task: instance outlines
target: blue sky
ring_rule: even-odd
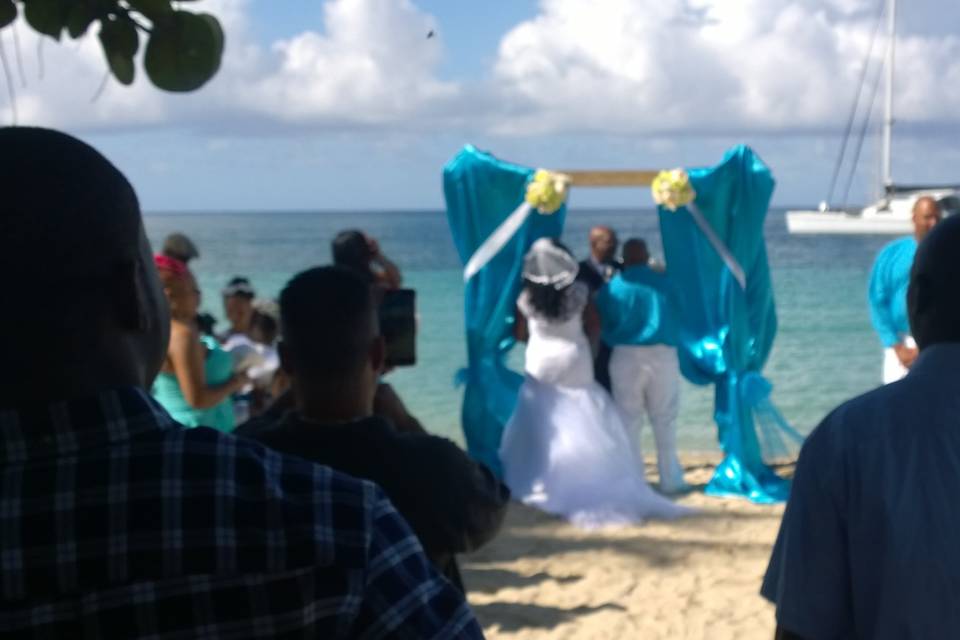
[[[27,87],[18,91],[19,122],[64,128],[97,145],[131,177],[147,210],[401,209],[442,207],[440,180],[443,164],[467,141],[518,163],[551,168],[663,168],[712,164],[734,143],[749,143],[765,158],[779,180],[775,204],[814,205],[823,198],[880,0],[485,0],[200,0],[226,27],[228,42],[222,71],[211,84],[191,96],[163,95],[141,79],[130,89],[111,84],[98,102],[90,101],[105,68],[95,42],[46,46],[46,76],[39,79],[31,44],[26,45]],[[896,177],[905,181],[960,181],[956,137],[960,98],[960,45],[947,25],[960,23],[960,8],[947,0],[918,0],[903,12],[898,43]],[[649,195],[629,189],[574,192],[573,205],[649,206]],[[851,193],[853,201],[864,201],[877,176],[876,140],[868,139]],[[0,119],[10,121],[9,103],[0,94]]]

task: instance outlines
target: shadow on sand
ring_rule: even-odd
[[[595,607],[582,606],[569,609],[564,609],[531,604],[513,603],[491,603],[473,606],[474,611],[484,627],[496,625],[500,631],[507,632],[517,631],[523,629],[551,629],[578,617],[600,611],[609,610],[621,612],[626,611],[623,607],[613,604],[607,604]]]

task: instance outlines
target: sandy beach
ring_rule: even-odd
[[[757,594],[784,506],[759,506],[740,499],[714,499],[701,494],[719,457],[706,455],[683,455],[687,481],[697,489],[678,501],[699,510],[699,515],[671,523],[649,522],[642,526],[599,531],[581,531],[558,519],[514,503],[500,536],[484,549],[464,558],[463,569],[472,605],[489,639],[555,639],[652,638],[771,639],[774,629],[773,608]],[[652,465],[647,460],[648,478],[656,480]],[[784,466],[779,473],[790,475],[792,468]]]

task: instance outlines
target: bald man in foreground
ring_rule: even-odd
[[[960,628],[960,546],[960,511],[956,506],[960,490],[960,295],[960,217],[937,224],[918,248],[910,280],[908,299],[909,322],[920,352],[905,378],[849,401],[832,412],[806,440],[798,460],[790,498],[761,592],[777,606],[778,637],[813,640],[823,638],[955,638]]]
[[[124,176],[97,151],[71,136],[44,129],[0,128],[0,239],[0,270],[9,275],[5,293],[18,307],[0,315],[0,475],[0,638],[35,638],[479,638],[483,635],[462,595],[432,569],[411,529],[375,485],[205,427],[186,428],[174,421],[147,393],[166,355],[171,316],[155,269],[134,191]]]
[[[888,384],[904,377],[918,355],[918,350],[909,330],[906,305],[906,297],[910,271],[918,245],[942,218],[941,207],[931,196],[918,197],[913,209],[914,234],[890,243],[883,248],[877,257],[871,273],[868,294],[872,322],[884,347],[883,383]]]

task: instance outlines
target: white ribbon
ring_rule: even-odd
[[[686,207],[697,225],[721,258],[740,286],[744,291],[746,288],[746,278],[744,270],[736,259],[723,242],[717,235],[694,202],[690,202]]]
[[[464,282],[468,281],[494,258],[510,240],[521,227],[532,212],[532,206],[524,201],[495,229],[473,254],[464,268]]]
[[[532,212],[532,206],[524,201],[495,229],[473,254],[464,268],[464,282],[468,281],[488,264],[503,248],[521,227]],[[686,207],[698,227],[721,258],[741,288],[746,290],[746,277],[743,269],[737,260],[717,235],[694,202],[690,202]]]

